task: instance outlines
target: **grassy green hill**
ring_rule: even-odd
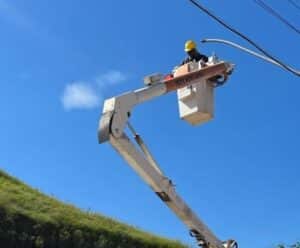
[[[152,235],[98,214],[87,213],[71,205],[64,204],[53,198],[45,195],[1,171],[0,172],[0,247],[7,248],[36,248],[44,247],[67,248],[124,248],[154,248],[158,247],[163,248],[180,248],[187,247],[178,242],[166,239]]]

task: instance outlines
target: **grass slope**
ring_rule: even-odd
[[[152,235],[98,214],[87,213],[71,205],[64,204],[53,198],[45,195],[10,176],[0,170],[0,247],[11,248],[11,247],[36,248],[48,247],[63,248],[73,247],[88,248],[138,248],[142,247],[149,248],[184,248],[185,246],[179,242],[166,239]]]

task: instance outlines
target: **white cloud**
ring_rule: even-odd
[[[127,80],[127,76],[120,71],[116,70],[111,70],[107,72],[97,76],[94,80],[88,82],[82,81],[77,82],[66,85],[64,92],[61,99],[63,106],[65,110],[82,109],[91,109],[99,106],[104,97],[105,93],[110,90],[112,86]]]
[[[101,98],[97,93],[92,86],[84,82],[76,82],[74,83],[68,84],[65,88],[63,95],[61,100],[62,100],[63,105],[66,110],[79,109],[90,109],[99,106]]]
[[[108,71],[108,72],[98,76],[96,79],[97,84],[101,87],[105,87],[107,85],[113,85],[126,81],[127,77],[125,74],[117,70],[110,70],[112,71]]]

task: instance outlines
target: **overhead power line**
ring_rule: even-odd
[[[291,0],[288,0],[289,3],[299,10],[300,10],[300,5],[298,5],[295,1]]]
[[[300,30],[296,27],[293,25],[283,17],[271,7],[261,0],[253,0],[256,4],[272,15],[278,19],[291,29],[295,31],[296,33],[300,34]]]
[[[227,24],[220,18],[211,13],[208,9],[199,4],[196,0],[189,0],[192,4],[202,11],[204,12],[212,18],[223,26],[228,29],[232,32],[239,36],[248,42],[257,49],[261,52],[266,56],[272,60],[280,65],[281,67],[297,76],[300,76],[300,71],[294,69],[290,67],[273,56],[267,52],[253,41],[245,35],[240,32],[234,28]]]

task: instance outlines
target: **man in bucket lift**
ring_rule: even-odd
[[[185,44],[185,51],[188,55],[188,57],[180,64],[183,65],[193,61],[197,62],[201,61],[200,62],[203,68],[205,66],[208,61],[208,57],[205,55],[200,53],[197,49],[197,44],[192,40],[188,40]],[[219,86],[223,84],[224,83],[226,79],[224,77],[222,81],[222,76],[219,75],[212,78],[211,77],[211,81],[213,81],[215,86]]]
[[[196,47],[197,47],[197,45],[194,41],[190,40],[187,40],[185,44],[185,49],[184,49],[188,56],[188,57],[184,59],[180,65],[183,65],[193,61],[198,62],[200,61],[204,63],[208,62],[208,58],[207,56],[200,53],[199,52]],[[173,74],[167,74],[164,79],[167,80],[171,79],[173,78]]]
[[[199,52],[197,49],[197,45],[194,41],[190,40],[187,40],[185,44],[185,51],[188,55],[188,57],[180,64],[183,65],[190,62],[195,61],[197,62],[202,60],[204,63],[208,62],[208,58],[207,56],[200,53]]]

